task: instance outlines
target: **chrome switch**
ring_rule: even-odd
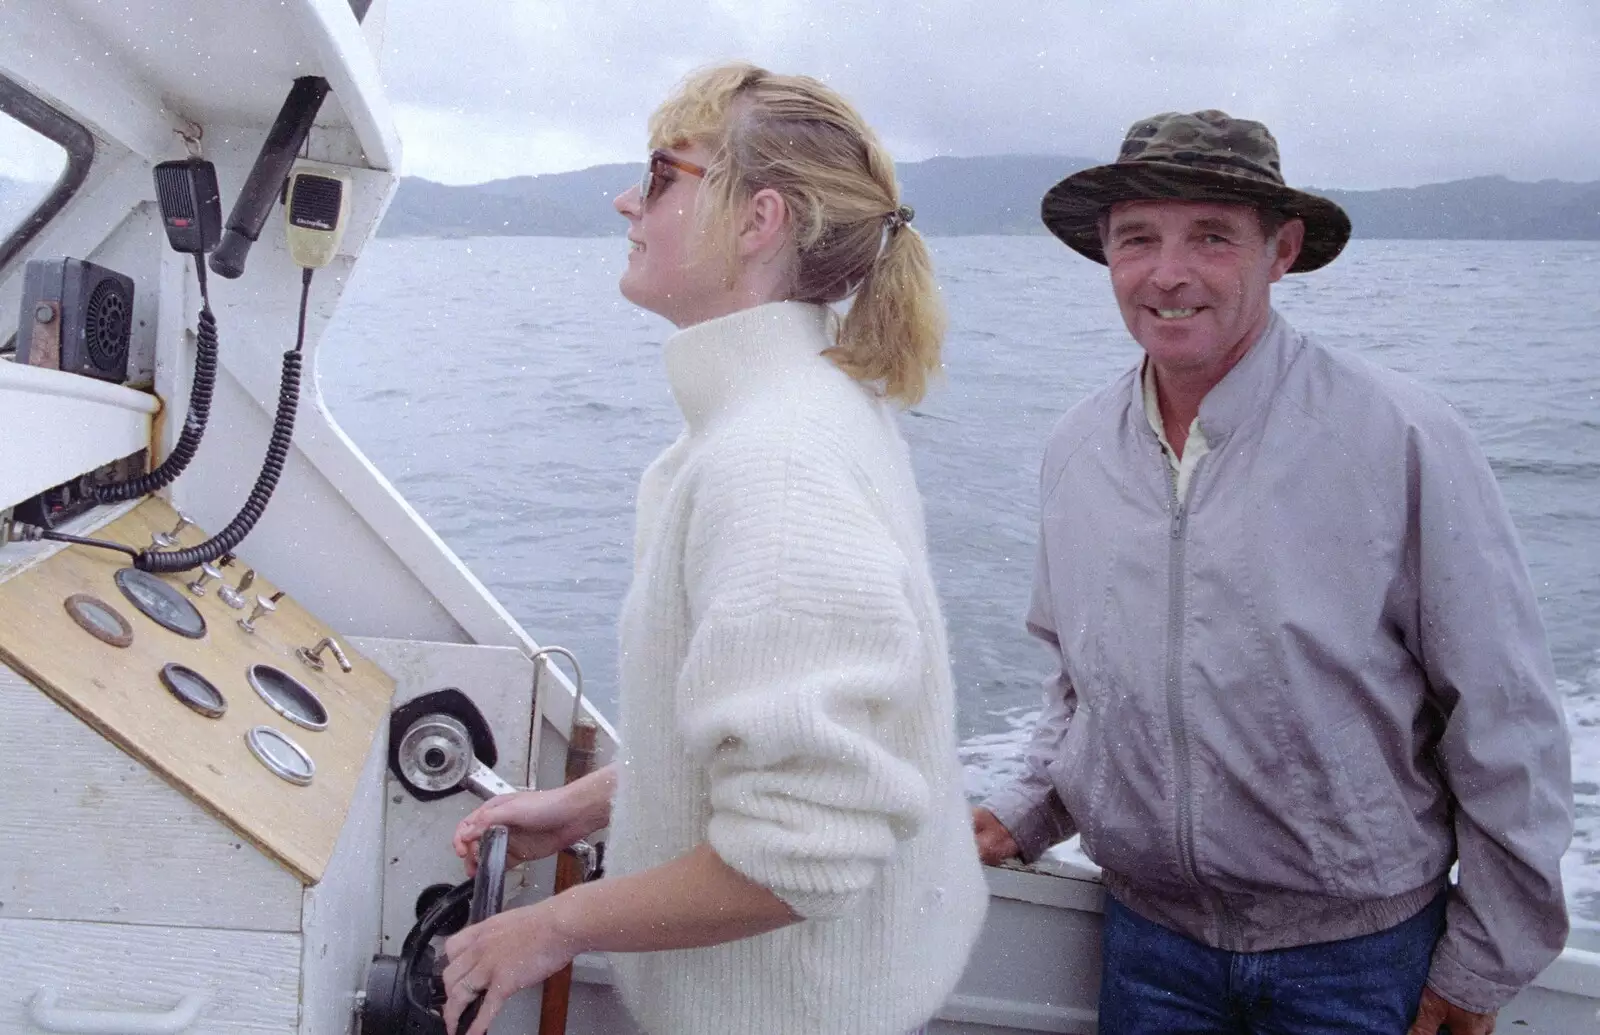
[[[206,585],[209,581],[222,579],[222,572],[212,562],[205,562],[200,567],[201,574],[194,580],[188,583],[186,587],[192,594],[198,597],[206,594]]]
[[[170,549],[179,545],[178,535],[186,528],[192,525],[193,521],[186,515],[180,512],[178,516],[179,520],[170,532],[163,533],[159,532],[152,536],[152,548],[165,549]]]
[[[218,588],[217,595],[225,604],[234,609],[242,609],[246,606],[244,594],[254,582],[255,574],[254,569],[247,569],[241,577],[237,588],[224,584]]]
[[[239,627],[248,633],[255,634],[255,623],[265,616],[276,611],[276,602],[284,595],[281,591],[269,597],[258,595],[256,605],[248,617],[238,620]]]

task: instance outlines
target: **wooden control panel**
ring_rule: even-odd
[[[204,636],[194,640],[171,631],[139,611],[117,586],[115,572],[128,566],[128,556],[96,547],[68,546],[0,584],[0,658],[88,724],[213,814],[308,885],[320,881],[340,833],[365,759],[390,709],[394,680],[337,636],[354,670],[345,674],[328,651],[323,653],[324,670],[316,671],[297,656],[297,648],[313,646],[331,631],[285,594],[276,603],[276,611],[256,620],[253,635],[240,627],[259,595],[271,597],[278,587],[259,571],[241,611],[219,599],[214,581],[200,597],[183,588],[198,572],[158,576],[197,608],[207,624]],[[327,727],[316,731],[294,724],[266,703],[246,675],[258,663],[276,667],[314,692],[327,712]],[[311,784],[299,787],[266,769],[246,744],[247,732],[261,724],[286,733],[315,763]],[[150,498],[93,535],[141,549],[177,523],[176,514],[165,501]],[[213,719],[186,706],[163,683],[160,672],[169,662],[185,666],[207,678],[227,699],[224,714]],[[91,634],[70,616],[64,602],[83,593],[112,607],[132,629],[131,643],[124,648]],[[181,547],[203,543],[208,534],[190,526],[179,537]],[[236,584],[244,568],[237,564],[224,571],[227,583]]]

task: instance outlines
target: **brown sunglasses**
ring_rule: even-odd
[[[708,169],[676,157],[663,150],[658,149],[651,152],[639,186],[641,212],[649,202],[662,193],[674,178],[665,171],[671,169],[696,177],[704,177]]]

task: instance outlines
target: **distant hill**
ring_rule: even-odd
[[[636,164],[598,166],[572,172],[510,178],[469,186],[450,186],[412,177],[404,178],[379,230],[381,236],[565,236],[572,237],[605,236],[620,233],[621,219],[611,207],[611,198],[640,177],[642,167]]]
[[[1410,239],[1600,240],[1600,182],[1576,183],[1553,180],[1520,183],[1499,175],[1415,187],[1362,191],[1312,188],[1341,204],[1350,214],[1357,237]],[[612,164],[563,173],[505,179],[469,186],[444,185],[411,176],[403,179],[379,235],[397,237],[530,236],[586,237],[620,235],[626,226],[611,207],[613,197],[639,178],[639,164]],[[1087,158],[1013,155],[963,158],[941,157],[899,166],[903,198],[916,208],[915,226],[929,235],[1044,234],[1038,218],[1039,201],[1046,189],[1065,175],[1097,163]],[[48,185],[0,178],[0,238],[48,191]]]
[[[941,157],[897,166],[902,199],[915,208],[914,226],[928,235],[1031,234],[1046,232],[1039,220],[1040,200],[1048,188],[1069,174],[1099,163],[1095,159],[1046,156],[990,156],[966,158]]]
[[[612,207],[612,199],[640,178],[640,164],[613,164],[564,173],[520,177],[467,186],[449,186],[414,177],[404,178],[379,231],[381,236],[609,236],[623,233],[626,225]],[[937,158],[898,167],[903,196],[916,210],[915,225],[926,233],[946,235],[1036,233],[1039,199],[1047,188],[1067,173],[1095,164],[1093,160],[1038,156],[1005,156],[974,158]]]
[[[1370,191],[1317,190],[1338,203],[1350,214],[1355,236],[1368,238],[1441,239],[1600,240],[1600,182],[1575,183],[1553,180],[1520,183],[1498,175],[1421,186]]]
[[[1600,240],[1600,184],[1547,180],[1528,184],[1493,175],[1419,187],[1367,191],[1317,190],[1346,207],[1358,237],[1428,239],[1533,239]],[[626,226],[611,207],[612,198],[638,179],[639,164],[616,164],[557,174],[513,178],[466,186],[449,186],[414,177],[404,178],[379,233],[383,236],[608,236],[621,234]],[[942,157],[898,166],[903,196],[916,210],[915,226],[929,235],[1045,234],[1038,218],[1039,201],[1046,189],[1065,175],[1097,163],[1094,159],[1014,155],[964,158]]]

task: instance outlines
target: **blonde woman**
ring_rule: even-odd
[[[621,615],[621,761],[563,789],[506,796],[484,804],[459,826],[455,847],[472,868],[478,836],[492,823],[512,827],[514,861],[544,856],[609,824],[609,877],[469,928],[447,942],[450,1027],[477,993],[485,999],[469,1035],[479,1035],[512,992],[540,981],[583,951],[609,951],[627,1004],[650,1035],[900,1035],[924,1025],[956,984],[988,901],[962,792],[945,632],[926,553],[923,513],[894,408],[917,401],[938,362],[944,322],[928,255],[899,197],[891,160],[848,102],[819,82],[734,63],[692,74],[650,120],[651,153],[642,184],[615,199],[631,242],[622,295],[677,325],[664,348],[665,368],[686,429],[643,475],[638,495],[635,575]],[[828,306],[851,299],[842,321]]]

